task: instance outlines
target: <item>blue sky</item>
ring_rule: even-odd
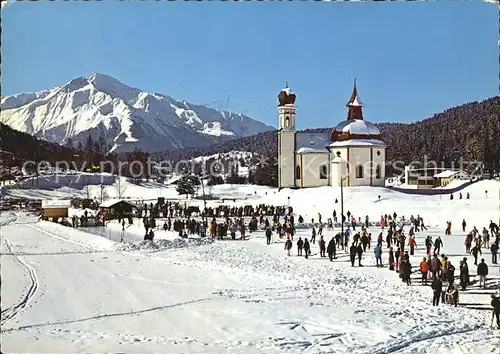
[[[159,92],[194,103],[213,105],[223,109],[230,94],[228,108],[276,126],[276,97],[288,77],[290,87],[297,93],[297,128],[332,126],[346,117],[345,105],[351,93],[353,78],[358,77],[358,92],[365,105],[365,119],[375,122],[406,122],[420,120],[453,106],[498,95],[499,85],[498,28],[498,9],[493,3],[461,2],[322,3],[318,2],[178,2],[168,3],[146,2],[19,2],[2,10],[3,58],[2,96],[20,92],[35,91],[60,85],[77,76],[89,76],[95,72],[105,73],[147,92]]]

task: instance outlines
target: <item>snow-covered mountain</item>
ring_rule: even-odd
[[[273,127],[244,115],[177,100],[165,95],[156,93],[151,94],[126,85],[114,78],[103,74],[93,74],[90,78],[78,77],[59,87],[34,93],[22,93],[1,98],[0,121],[17,130],[31,134],[46,140],[63,144],[71,140],[74,144],[85,143],[89,135],[96,140],[103,139],[111,151],[118,152],[132,151],[137,148],[146,151],[152,152],[189,147],[202,147],[232,139],[243,137],[274,129]]]

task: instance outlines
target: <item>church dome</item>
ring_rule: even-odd
[[[296,96],[287,85],[278,95],[279,106],[284,106],[288,104],[294,104],[296,99]]]
[[[332,130],[331,137],[332,142],[349,140],[352,139],[380,139],[381,133],[377,126],[374,124],[364,120],[347,120],[340,123]]]
[[[347,120],[341,122],[331,131],[331,142],[337,142],[355,139],[372,140],[381,140],[381,133],[377,126],[374,124],[364,120],[362,109],[363,105],[358,96],[356,85],[356,81],[355,79],[354,84],[353,92],[346,106],[348,109],[348,113]]]

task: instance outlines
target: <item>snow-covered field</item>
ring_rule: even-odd
[[[286,257],[282,240],[275,238],[269,247],[262,232],[253,233],[248,241],[179,240],[172,232],[157,231],[154,247],[141,241],[142,231],[139,225],[127,229],[123,243],[117,243],[104,237],[46,222],[37,222],[27,215],[6,213],[0,216],[1,234],[2,316],[1,329],[2,351],[8,353],[79,353],[83,352],[172,353],[500,353],[500,332],[490,328],[491,311],[474,309],[488,306],[490,293],[500,288],[500,267],[491,265],[491,253],[483,248],[483,255],[490,268],[488,289],[480,291],[475,284],[460,296],[461,307],[432,306],[432,290],[418,284],[416,273],[411,287],[402,283],[395,272],[375,267],[372,250],[363,255],[363,268],[351,267],[344,251],[334,263],[318,257],[316,244],[311,259],[296,256]],[[417,233],[417,252],[410,260],[416,268],[423,254],[423,240],[427,235],[442,236],[445,252],[458,270],[458,260],[465,256],[460,222],[465,218],[470,230],[474,225],[479,229],[500,217],[499,182],[483,181],[466,188],[462,193],[470,192],[471,200],[450,200],[448,196],[412,196],[377,188],[346,188],[344,209],[363,219],[368,214],[373,222],[378,220],[382,214],[421,215],[429,227],[427,232]],[[335,208],[340,213],[339,190],[330,187],[299,190],[281,190],[252,186],[224,186],[214,186],[211,192],[227,199],[237,198],[227,204],[258,204],[289,205],[308,222],[320,212],[325,221]],[[452,236],[443,236],[447,219],[453,222]],[[309,237],[311,229],[300,229],[297,236]],[[339,230],[325,231],[324,236],[327,241]],[[142,188],[129,193],[139,193],[136,198],[146,198]],[[375,243],[379,228],[370,228]],[[468,255],[471,274],[477,273]],[[111,224],[108,228],[119,233],[119,226]],[[382,258],[387,263],[387,252]],[[159,192],[152,188],[151,195]]]

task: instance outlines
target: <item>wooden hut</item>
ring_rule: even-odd
[[[68,218],[68,212],[70,205],[70,200],[42,200],[42,219],[47,220],[50,218],[57,218],[55,219],[64,218]]]
[[[99,207],[100,209],[100,214],[107,219],[112,219],[116,218],[120,216],[123,217],[131,215],[138,209],[137,205],[133,202],[128,200],[118,199],[112,199],[102,203]]]

